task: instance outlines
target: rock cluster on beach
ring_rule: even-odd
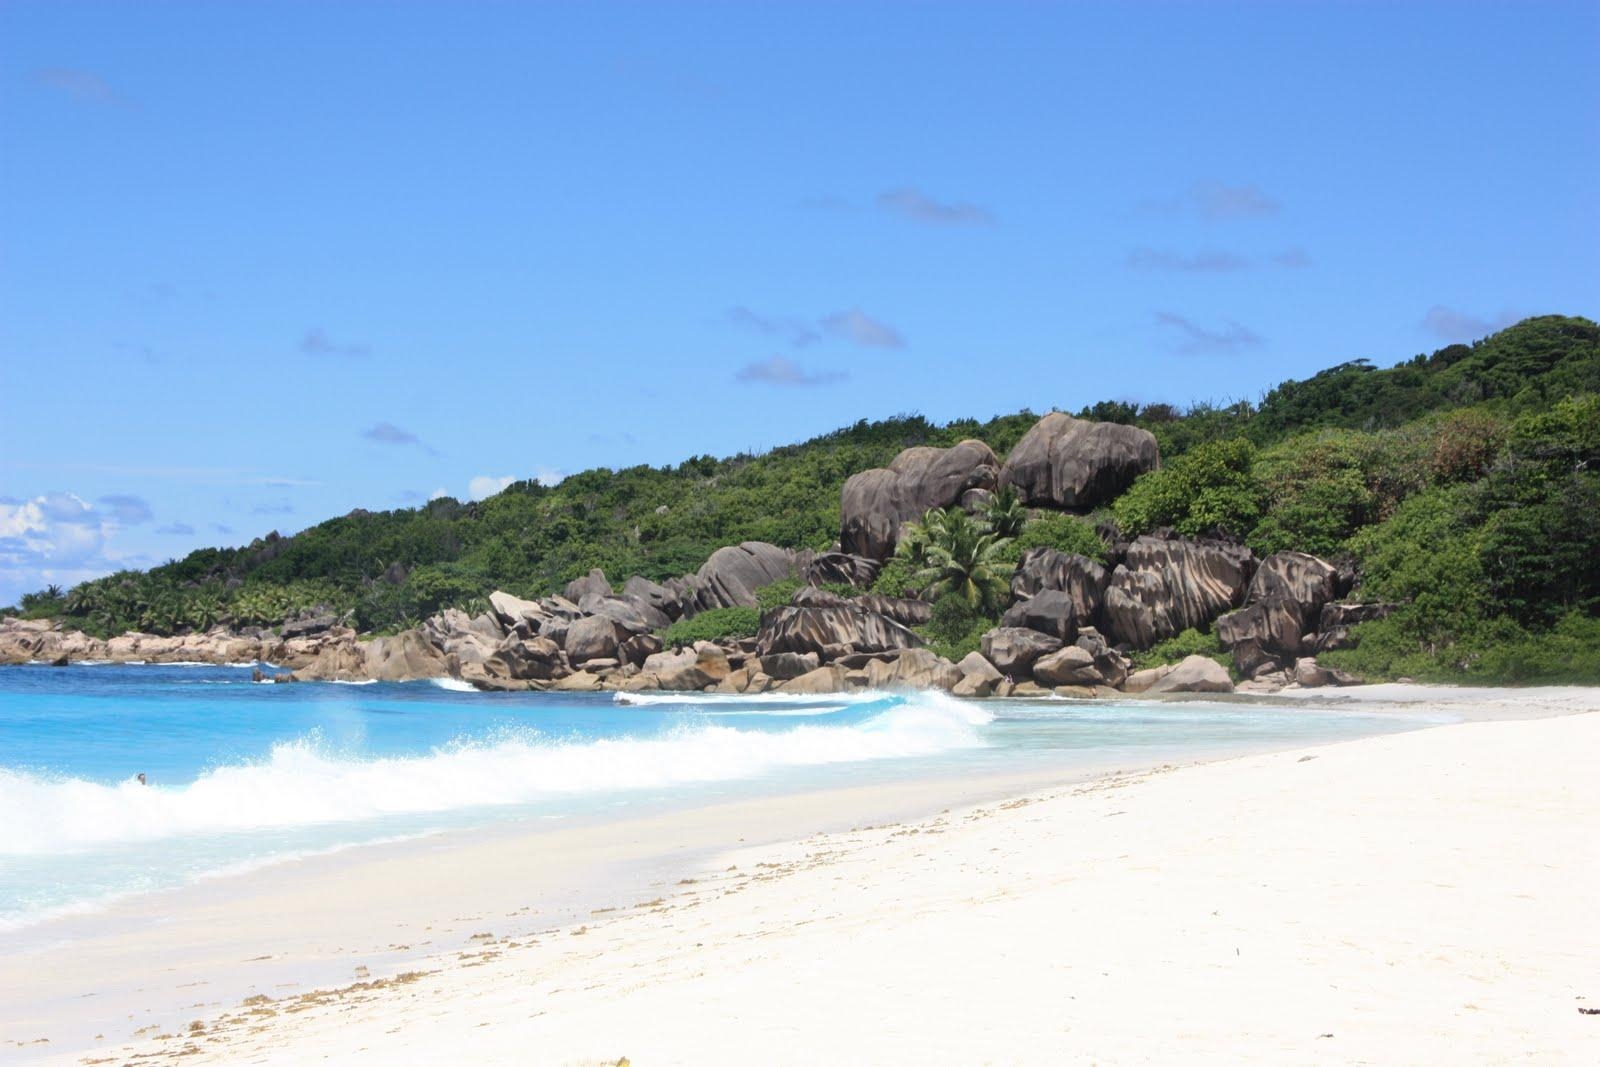
[[[1082,509],[1106,502],[1159,462],[1155,439],[1137,428],[1079,420],[1057,413],[1043,417],[1003,463],[980,441],[904,450],[889,467],[857,473],[842,488],[840,541],[833,551],[816,554],[753,541],[718,549],[695,573],[660,582],[633,575],[618,588],[598,569],[567,584],[562,594],[529,600],[497,590],[479,615],[450,608],[397,635],[361,638],[332,614],[307,614],[272,630],[216,630],[170,637],[131,633],[104,641],[42,621],[0,619],[0,662],[271,663],[296,680],[400,680],[450,677],[490,690],[702,690],[727,693],[818,693],[880,687],[938,688],[963,696],[1234,691],[1230,670],[1213,658],[1193,654],[1179,663],[1135,671],[1129,654],[1195,627],[1212,627],[1247,690],[1351,683],[1357,680],[1316,664],[1315,655],[1348,642],[1350,626],[1384,614],[1385,605],[1344,603],[1354,576],[1303,552],[1277,552],[1262,561],[1237,541],[1182,537],[1164,531],[1109,546],[1105,564],[1048,548],[1028,550],[1015,570],[1001,624],[983,636],[981,650],[952,663],[926,648],[916,628],[930,621],[929,603],[866,593],[906,525],[934,507],[981,507],[1000,486],[1011,485],[1032,505]],[[802,584],[790,603],[764,612],[755,636],[668,649],[660,635],[674,622],[717,608],[758,606],[757,590],[786,579]]]

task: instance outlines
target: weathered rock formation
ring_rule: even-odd
[[[1189,540],[1144,535],[1128,546],[1123,563],[1113,573],[1105,594],[1103,613],[1105,627],[1114,642],[1140,650],[1186,629],[1201,626],[1242,602],[1254,571],[1255,557],[1242,546],[1216,540]]]
[[[841,498],[841,551],[882,561],[893,553],[902,524],[920,519],[929,509],[947,507],[961,503],[964,495],[973,490],[993,490],[998,482],[1000,462],[989,447],[980,441],[966,440],[950,448],[915,447],[902,451],[889,466],[856,473],[845,482]]]
[[[814,653],[836,659],[838,651],[875,653],[922,646],[923,640],[909,628],[885,616],[866,611],[852,604],[828,607],[786,606],[767,612],[763,617],[757,639],[757,650],[764,657],[773,652]]]
[[[1127,489],[1139,475],[1159,467],[1159,452],[1155,437],[1143,429],[1111,423],[1084,421],[1059,412],[1044,416],[1011,451],[1000,473],[1000,484],[1012,484],[1027,504],[1084,510],[1108,501]]]

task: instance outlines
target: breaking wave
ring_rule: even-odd
[[[978,728],[993,717],[979,706],[933,692],[852,695],[845,700],[809,698],[812,706],[850,707],[852,723],[800,723],[785,729],[740,729],[709,717],[718,712],[697,695],[703,714],[655,735],[590,739],[556,739],[529,732],[444,747],[415,757],[355,758],[330,749],[316,735],[277,744],[263,761],[214,767],[189,784],[142,786],[132,779],[113,785],[0,769],[0,856],[49,854],[190,835],[316,825],[493,806],[534,804],[553,796],[671,787],[682,784],[755,778],[783,768],[925,755],[985,745]],[[774,714],[796,714],[795,699],[771,700]]]

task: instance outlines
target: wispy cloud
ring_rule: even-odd
[[[995,216],[987,209],[972,203],[936,200],[914,187],[906,186],[880,193],[875,201],[880,210],[920,223],[934,225],[993,225],[996,221]]]
[[[320,327],[313,327],[306,330],[300,342],[301,351],[308,354],[322,356],[362,357],[370,354],[370,349],[365,344],[355,343],[337,343]]]
[[[1213,180],[1195,183],[1182,193],[1172,199],[1147,201],[1142,205],[1144,209],[1159,213],[1183,213],[1214,221],[1227,221],[1274,216],[1282,209],[1280,203],[1254,183],[1230,184]]]
[[[287,501],[280,501],[276,502],[260,504],[252,507],[252,514],[261,515],[281,515],[292,514],[295,510],[293,505]]]
[[[1250,261],[1244,256],[1231,252],[1212,250],[1187,255],[1145,247],[1133,249],[1128,258],[1128,264],[1132,269],[1189,273],[1225,273],[1246,270],[1251,266]]]
[[[857,307],[825,316],[820,323],[828,333],[864,347],[902,348],[905,344],[904,338],[893,326],[871,317]]]
[[[1204,250],[1188,255],[1167,250],[1141,246],[1133,250],[1128,257],[1128,266],[1137,270],[1203,274],[1210,273],[1230,273],[1251,270],[1266,264],[1285,269],[1301,269],[1311,265],[1310,257],[1302,248],[1294,247],[1271,255],[1260,261],[1239,253],[1223,250]]]
[[[1433,305],[1425,315],[1421,324],[1422,329],[1445,341],[1454,342],[1476,340],[1496,332],[1517,322],[1522,317],[1514,311],[1503,311],[1496,316],[1488,318],[1481,317],[1441,305]]]
[[[393,446],[415,446],[430,455],[439,455],[435,449],[423,441],[414,433],[387,421],[380,421],[362,432],[362,436],[368,440],[378,444]]]
[[[841,372],[810,372],[784,356],[776,355],[767,360],[749,364],[737,371],[734,377],[736,381],[747,384],[760,384],[790,387],[820,386],[844,380],[847,376]]]
[[[153,517],[153,512],[149,504],[141,497],[124,494],[115,494],[100,497],[97,501],[97,506],[107,512],[111,518],[119,524],[125,526],[137,525],[150,521]]]
[[[729,319],[737,325],[763,335],[781,338],[796,347],[805,347],[820,340],[820,333],[808,323],[798,318],[761,314],[743,306],[736,306],[728,312]]]
[[[826,335],[865,347],[901,348],[906,344],[904,338],[894,326],[868,315],[858,307],[825,315],[814,321],[797,317],[760,314],[740,305],[729,312],[730,321],[763,335],[783,339],[796,348],[810,347]]]
[[[175,522],[155,529],[156,534],[178,536],[189,536],[195,533],[194,527],[186,523]]]
[[[1183,339],[1178,347],[1179,351],[1188,353],[1232,351],[1258,345],[1264,340],[1258,334],[1237,322],[1229,321],[1220,330],[1204,327],[1185,317],[1169,311],[1161,311],[1154,316],[1157,324],[1176,330]]]
[[[133,102],[118,93],[97,73],[82,69],[56,67],[42,69],[35,72],[35,78],[42,85],[84,103],[125,107],[131,107]]]
[[[211,529],[215,532],[224,535],[231,535],[235,532],[232,527],[226,524],[220,523],[211,523]]]

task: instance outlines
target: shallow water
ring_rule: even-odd
[[[95,906],[127,894],[173,886],[310,852],[507,821],[607,817],[764,794],[909,779],[1025,772],[1075,773],[1304,745],[1409,729],[1444,720],[1437,716],[1377,714],[1233,702],[961,701],[939,693],[860,693],[820,697],[477,693],[448,682],[276,685],[251,683],[248,667],[83,665],[64,668],[0,666],[0,931]]]

